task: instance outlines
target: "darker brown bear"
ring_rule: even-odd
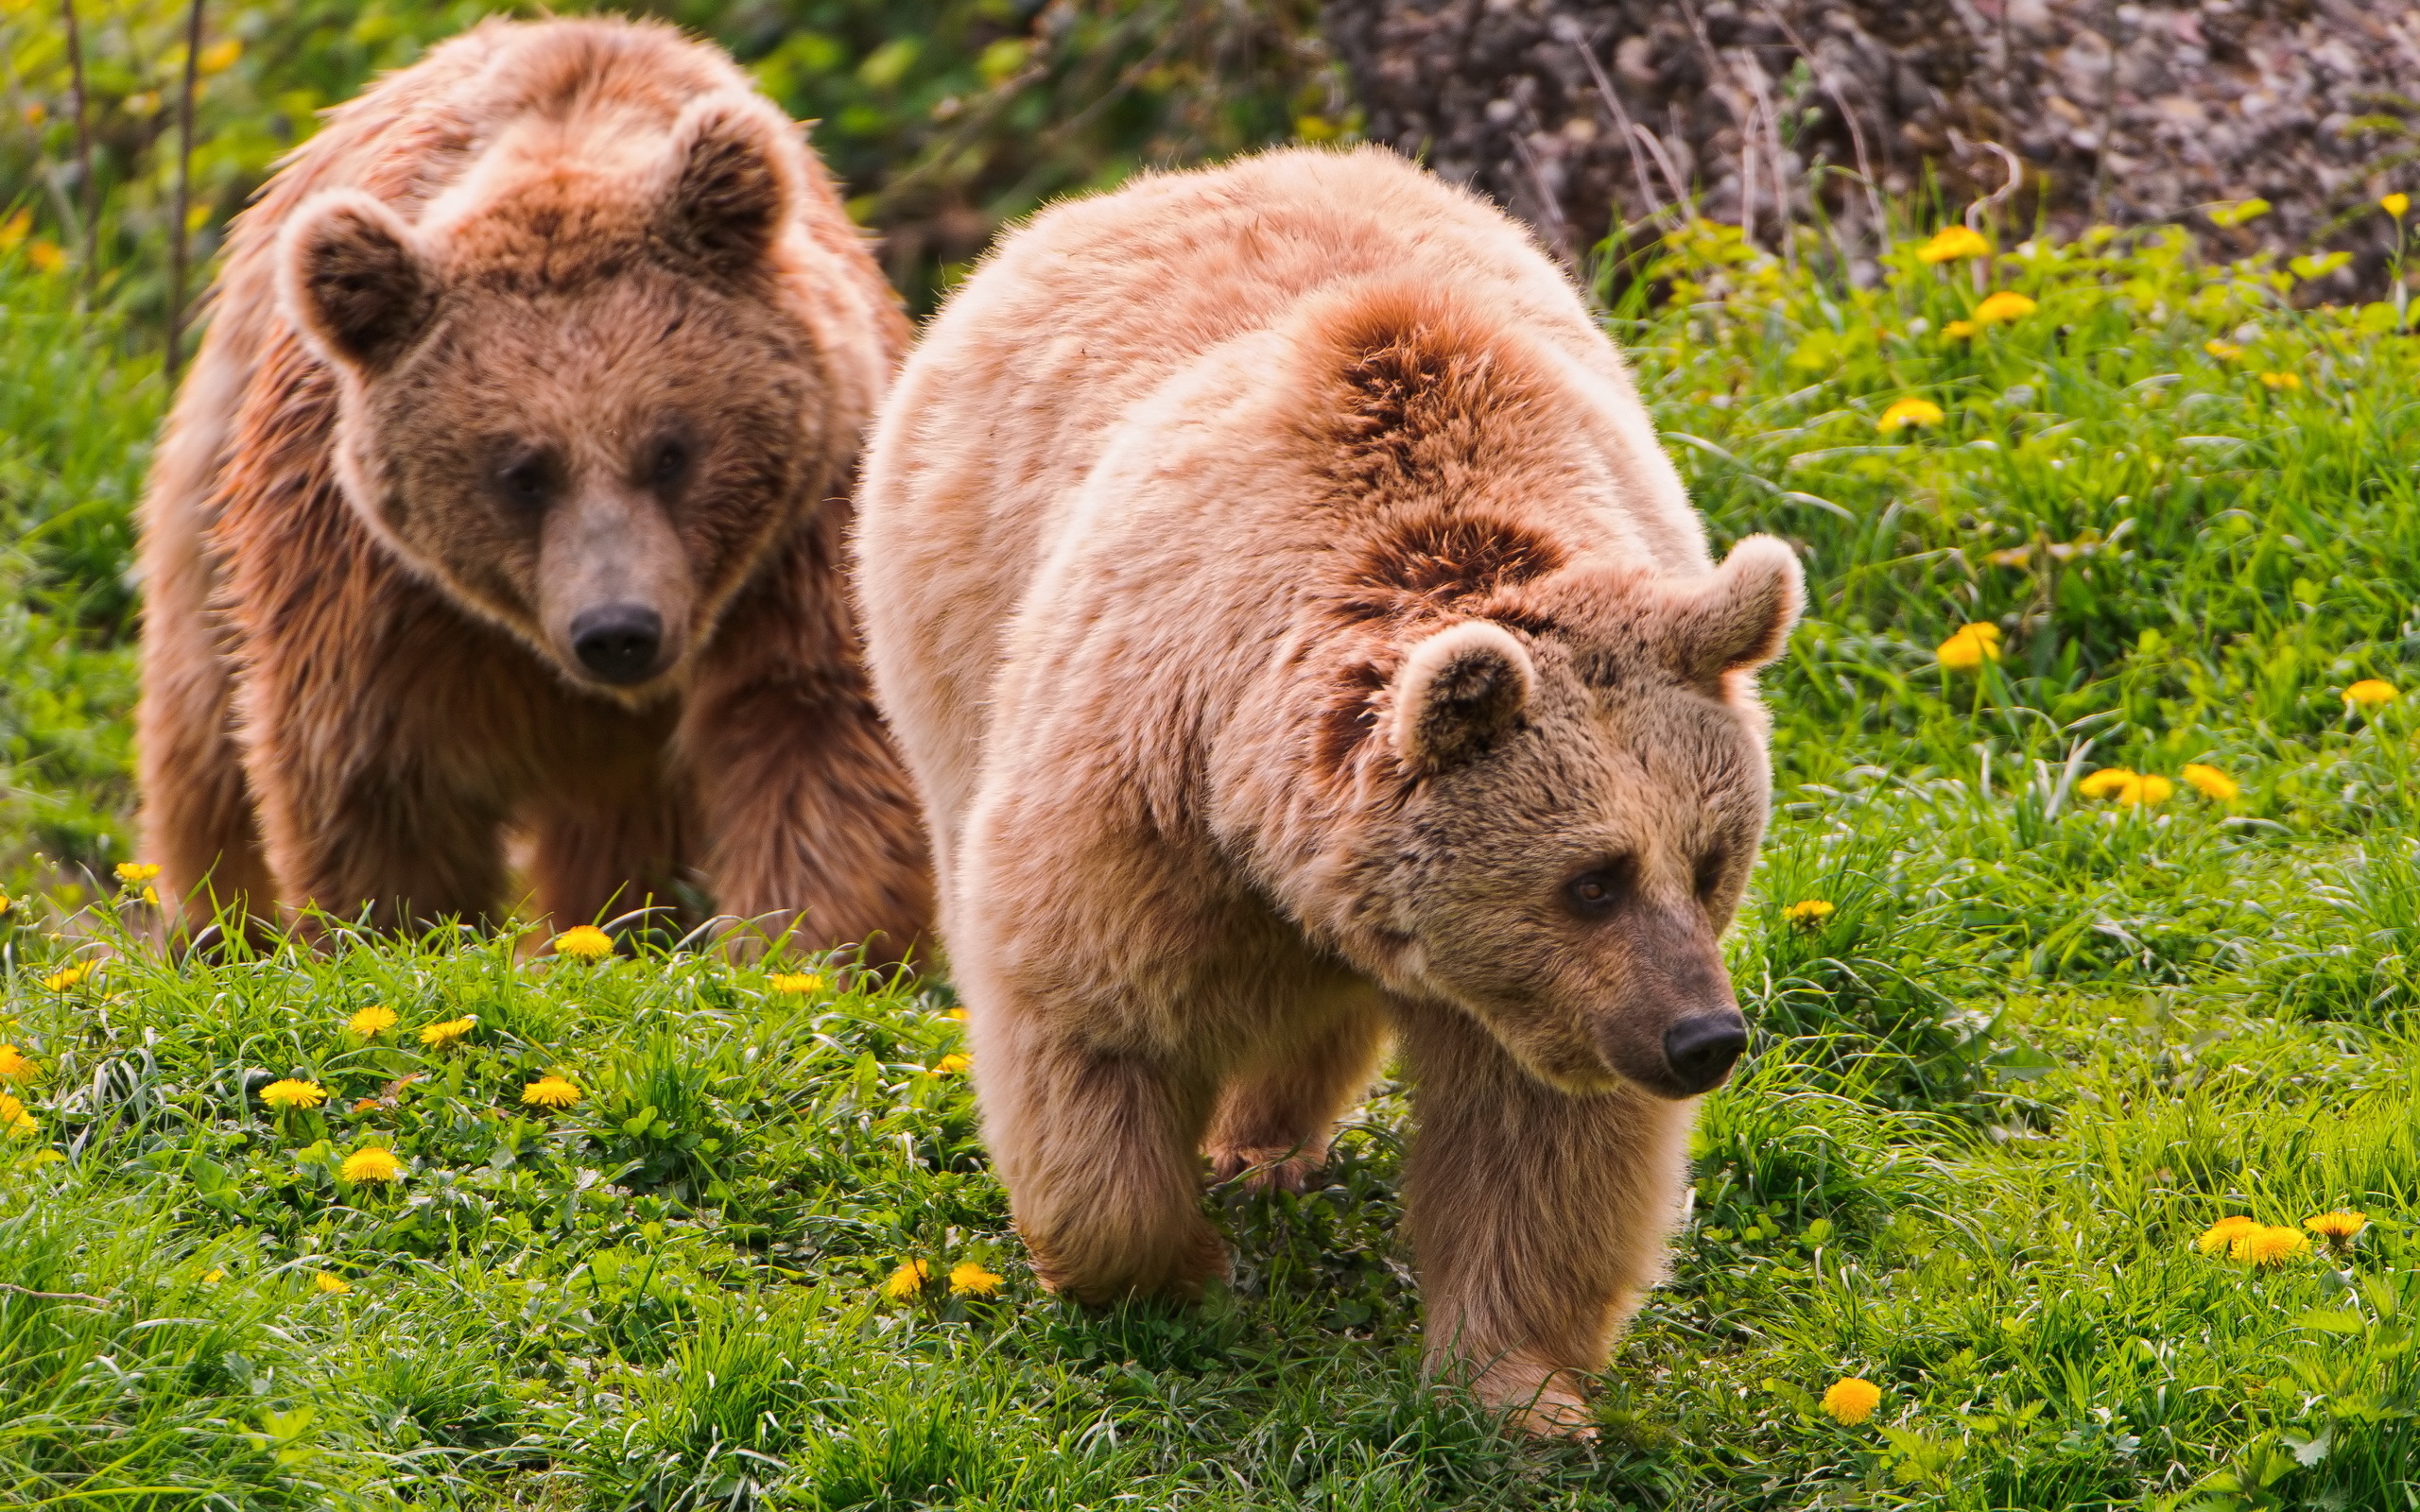
[[[639,905],[694,876],[725,912],[896,954],[926,925],[930,885],[908,784],[870,700],[838,568],[856,440],[906,335],[898,308],[799,132],[719,54],[660,26],[589,21],[481,25],[345,107],[284,168],[233,232],[214,321],[174,410],[144,509],[147,610],[139,734],[144,850],[178,900],[362,910],[378,925],[492,916],[506,900],[506,836],[526,834],[537,907],[560,924]]]

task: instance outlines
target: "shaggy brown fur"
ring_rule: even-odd
[[[147,601],[139,730],[144,850],[179,900],[370,909],[379,924],[490,916],[505,899],[504,832],[527,833],[539,908],[560,923],[661,901],[675,876],[700,871],[723,910],[896,954],[926,925],[930,889],[909,787],[870,698],[838,570],[856,444],[907,334],[895,303],[800,134],[720,54],[659,26],[565,21],[482,25],[346,106],[281,171],[233,232],[215,319],[175,408],[143,511]]]
[[[1760,842],[1770,783],[1752,670],[1776,653],[1798,608],[1799,570],[1786,546],[1752,538],[1719,568],[1617,356],[1554,266],[1504,217],[1384,152],[1282,152],[1054,209],[1013,236],[955,294],[908,364],[870,443],[856,552],[874,678],[925,795],[941,868],[942,927],[968,1005],[985,1129],[1040,1275],[1080,1298],[1195,1291],[1224,1261],[1200,1203],[1201,1150],[1216,1173],[1300,1185],[1394,1032],[1418,1088],[1408,1200],[1427,1303],[1430,1361],[1541,1428],[1582,1421],[1581,1383],[1659,1270],[1681,1184],[1691,1095],[1721,1079],[1745,1036],[1717,949]]]

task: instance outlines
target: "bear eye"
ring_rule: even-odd
[[[1727,854],[1720,850],[1709,852],[1699,860],[1695,871],[1695,885],[1697,894],[1702,902],[1711,902],[1721,885],[1727,867]]]
[[[1622,902],[1631,888],[1634,865],[1631,857],[1621,856],[1600,862],[1572,877],[1564,886],[1564,900],[1573,912],[1585,919],[1599,919],[1611,914]]]
[[[659,443],[654,452],[648,470],[650,483],[657,488],[667,488],[677,484],[685,476],[690,465],[690,455],[687,446],[678,439],[667,439]]]
[[[545,453],[534,453],[521,457],[506,466],[498,474],[497,485],[507,501],[523,509],[534,510],[544,508],[556,490],[556,469]]]

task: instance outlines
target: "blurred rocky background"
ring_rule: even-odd
[[[1579,262],[1615,232],[1635,247],[1691,214],[1745,225],[1758,247],[1794,251],[1812,227],[1857,268],[1884,214],[1930,226],[2017,180],[1996,211],[2003,232],[2185,221],[2221,251],[2343,249],[2353,265],[2302,284],[2311,297],[2342,298],[2378,283],[2393,232],[2376,198],[2420,181],[2420,6],[2398,0],[563,0],[554,9],[618,9],[659,16],[723,43],[815,136],[911,305],[921,311],[1000,227],[1057,195],[1110,185],[1142,166],[1182,165],[1284,141],[1381,141],[1498,198]],[[163,326],[179,157],[176,125],[193,0],[8,0],[0,24],[0,244],[67,264],[136,336]],[[226,222],[325,108],[487,13],[542,13],[534,0],[202,0],[188,232],[199,287]]]
[[[2325,246],[2355,254],[2330,281],[2344,295],[2377,281],[2395,232],[2377,198],[2414,185],[2420,97],[2420,8],[2387,0],[2207,0],[2169,4],[2072,0],[1328,0],[1324,37],[1347,68],[1369,134],[1510,205],[1569,256],[1582,253],[1616,226],[1649,233],[1688,205],[1776,249],[1788,229],[1824,222],[1846,249],[1871,249],[1876,216],[1932,192],[1952,216],[1972,200],[2008,189],[2002,225],[2071,235],[2093,224],[2189,223],[2225,249],[2301,253]]]

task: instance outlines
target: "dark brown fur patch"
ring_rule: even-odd
[[[1567,558],[1560,544],[1514,522],[1468,516],[1432,517],[1390,531],[1371,547],[1358,576],[1364,583],[1446,604],[1495,593],[1558,569]]]
[[[1331,773],[1342,772],[1364,739],[1377,727],[1376,697],[1390,682],[1391,671],[1368,660],[1357,660],[1348,665],[1338,679],[1337,694],[1324,708],[1318,724],[1315,751],[1319,770]]]
[[[1456,468],[1480,466],[1498,416],[1529,407],[1537,387],[1530,374],[1487,335],[1488,327],[1420,290],[1405,288],[1373,290],[1336,320],[1326,335],[1335,362],[1335,386],[1319,407],[1322,450],[1333,459],[1329,473],[1340,490],[1364,497],[1436,479]]]

